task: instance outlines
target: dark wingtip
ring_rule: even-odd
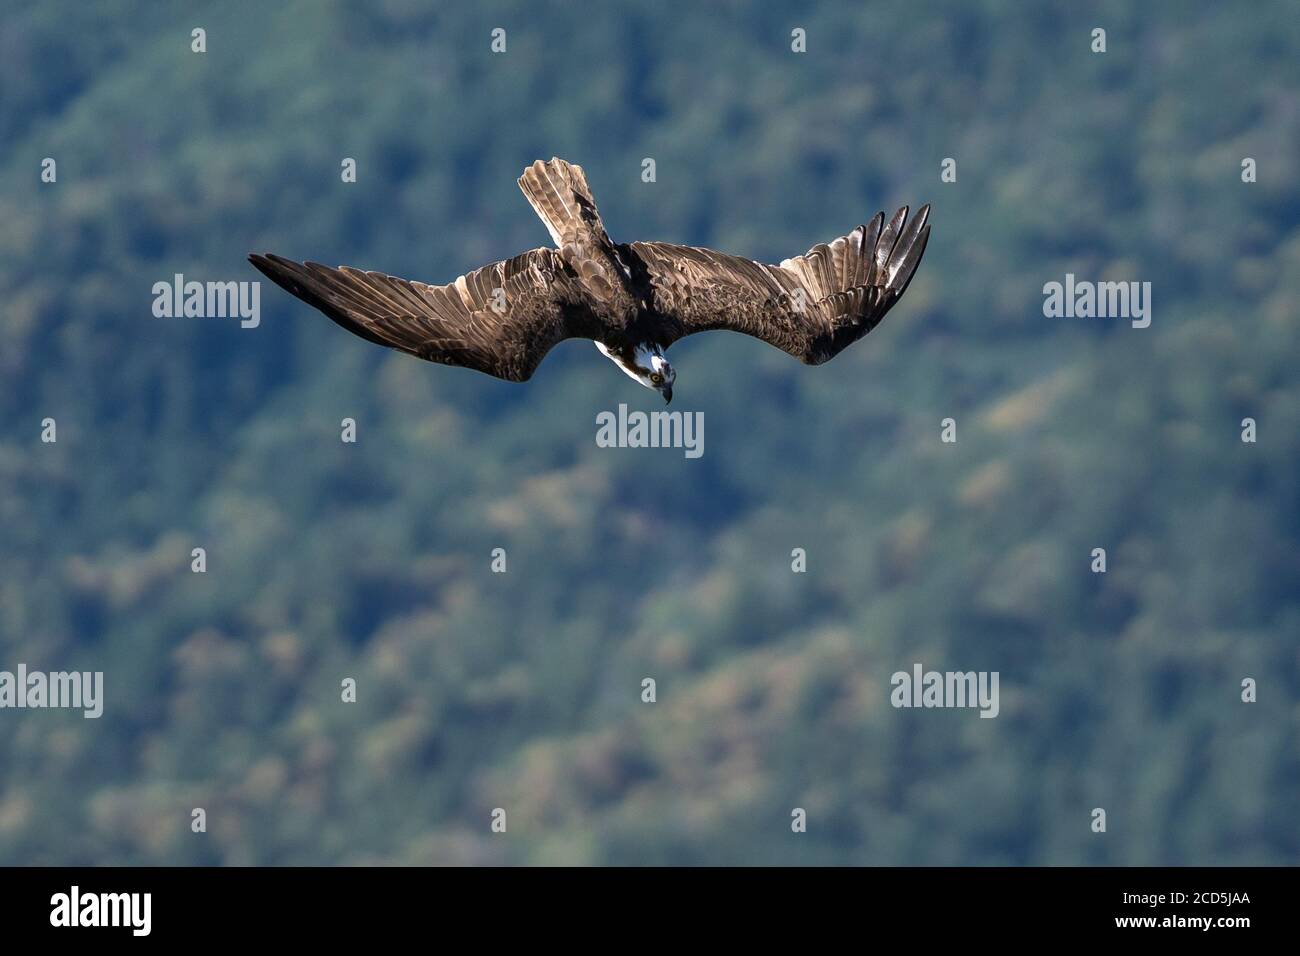
[[[277,276],[288,271],[286,266],[291,262],[268,252],[263,254],[255,253],[250,253],[247,258],[250,263],[261,272],[274,280],[278,281]]]
[[[301,268],[299,264],[271,253],[260,254],[252,253],[248,255],[248,262],[268,279],[295,295],[304,298],[296,275]],[[305,300],[312,304],[310,299]]]

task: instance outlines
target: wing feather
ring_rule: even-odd
[[[666,317],[666,345],[684,336],[723,328],[759,338],[813,365],[825,362],[874,328],[904,293],[920,262],[929,238],[929,205],[923,206],[909,222],[906,205],[885,224],[883,213],[832,243],[819,243],[803,255],[770,266],[707,249],[652,242],[627,245],[649,282],[655,311]]]
[[[334,268],[311,262],[301,263],[270,254],[249,256],[251,263],[270,279],[356,335],[374,343],[398,349],[430,361],[470,368],[507,380],[524,381],[530,377],[550,349],[566,338],[589,335],[595,321],[588,296],[557,250],[536,249],[463,275],[447,286],[435,286],[345,266]]]

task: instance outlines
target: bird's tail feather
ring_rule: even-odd
[[[553,157],[549,162],[536,161],[524,171],[518,182],[526,197],[546,226],[558,248],[576,244],[585,246],[609,244],[609,240],[581,167]]]

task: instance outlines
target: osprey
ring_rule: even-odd
[[[817,245],[803,255],[771,266],[707,249],[656,242],[614,243],[606,232],[581,167],[555,158],[536,162],[517,181],[556,243],[554,248],[538,248],[458,277],[452,284],[437,286],[358,269],[297,262],[270,254],[249,256],[251,263],[273,281],[361,338],[439,363],[470,368],[510,381],[525,382],[556,343],[585,337],[632,378],[671,401],[676,375],[664,352],[681,337],[721,328],[754,336],[812,365],[824,363],[872,330],[905,292],[929,240],[928,203],[909,221],[906,205],[886,223],[883,214],[831,243]]]

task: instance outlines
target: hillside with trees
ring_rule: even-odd
[[[1293,4],[1034,3],[489,3],[77,4],[59,0],[5,11],[0,62],[0,668],[104,671],[105,713],[0,710],[0,864],[1295,864],[1300,773],[1300,190],[1300,25]],[[525,386],[426,363],[364,343],[265,281],[256,329],[227,318],[155,318],[151,288],[160,280],[255,281],[250,251],[350,265],[436,283],[549,241],[514,181],[529,162],[554,155],[582,164],[613,238],[670,240],[777,263],[903,204],[933,203],[933,238],[911,289],[878,330],[827,365],[811,369],[751,338],[712,332],[675,345],[675,409],[704,413],[706,453],[596,447],[597,414],[664,406],[580,340],[561,344]],[[1000,672],[1000,715],[891,707],[890,675],[925,668]],[[1043,285],[1066,277],[1152,283],[1152,323],[1044,316]],[[807,810],[807,833],[791,833],[794,807]]]

